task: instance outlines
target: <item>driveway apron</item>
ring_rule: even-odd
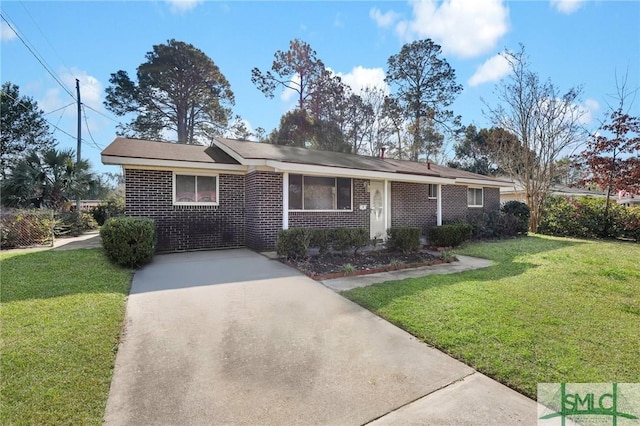
[[[455,383],[460,387],[477,373],[469,367],[418,341],[412,336],[289,267],[248,250],[231,250],[160,255],[135,274],[127,307],[125,330],[120,345],[106,411],[106,425],[118,425],[293,424],[319,424],[354,425],[368,423],[394,411],[394,423],[429,424],[424,408],[407,409],[427,395],[435,402],[437,393]],[[531,423],[535,422],[535,403],[494,382],[492,390],[498,396],[484,401],[485,387],[478,387],[476,399],[480,405],[493,404],[494,410],[500,410],[500,395],[508,395],[513,399],[504,402],[512,408],[514,394],[521,407],[531,408]],[[448,406],[459,415],[465,408],[465,402],[453,403],[454,394],[448,394]],[[447,413],[438,412],[439,419],[446,419]],[[484,381],[470,380],[477,386]]]

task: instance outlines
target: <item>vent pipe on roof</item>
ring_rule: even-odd
[[[431,167],[431,163],[429,162],[427,162],[427,167],[430,171]]]
[[[385,147],[381,147],[380,150],[380,158],[383,159],[385,158],[385,153],[386,149]]]

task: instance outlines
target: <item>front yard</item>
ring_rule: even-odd
[[[473,243],[455,253],[487,258],[497,263],[489,268],[450,275],[439,275],[386,283],[344,292],[345,296],[403,328],[419,338],[530,397],[535,398],[537,382],[640,382],[640,244],[578,240],[538,236],[489,243]]]
[[[2,379],[0,386],[0,424],[102,424],[107,399],[131,276],[129,271],[112,266],[104,256],[102,248],[64,251],[14,252],[0,254],[1,265],[0,272],[2,309],[0,313],[2,345],[0,350]]]

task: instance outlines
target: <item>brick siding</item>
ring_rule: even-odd
[[[442,215],[443,223],[455,220],[466,220],[469,209],[467,202],[467,186],[451,185],[443,185],[441,189],[442,197]]]
[[[485,187],[483,191],[484,201],[484,207],[485,211],[495,211],[500,209],[501,202],[500,199],[500,192],[499,188],[491,188]]]
[[[172,183],[173,175],[171,171],[125,169],[126,189],[126,215],[134,217],[149,217],[155,219],[156,223],[158,240],[157,248],[158,252],[237,247],[245,245],[244,214],[244,175],[219,174],[219,206],[174,206],[172,196]]]
[[[283,177],[281,173],[259,171],[249,173],[246,177],[246,211],[245,215],[246,241],[247,246],[256,250],[270,250],[275,248],[278,231],[282,229]]]
[[[391,227],[419,227],[423,229],[437,225],[437,200],[428,198],[428,190],[429,186],[427,184],[396,182],[391,182]]]

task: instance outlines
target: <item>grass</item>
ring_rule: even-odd
[[[1,254],[0,276],[2,309],[0,314],[2,343],[0,364],[2,379],[0,386],[0,424],[102,424],[125,307],[131,276],[130,271],[112,266],[103,254],[102,249],[64,251],[13,252]]]
[[[578,240],[538,236],[524,238],[488,243],[473,243],[455,253],[492,259],[496,264],[488,268],[449,275],[436,275],[360,288],[343,293],[347,297],[401,327],[425,342],[438,348],[484,373],[534,399],[538,382],[640,382],[640,267],[640,244]]]

